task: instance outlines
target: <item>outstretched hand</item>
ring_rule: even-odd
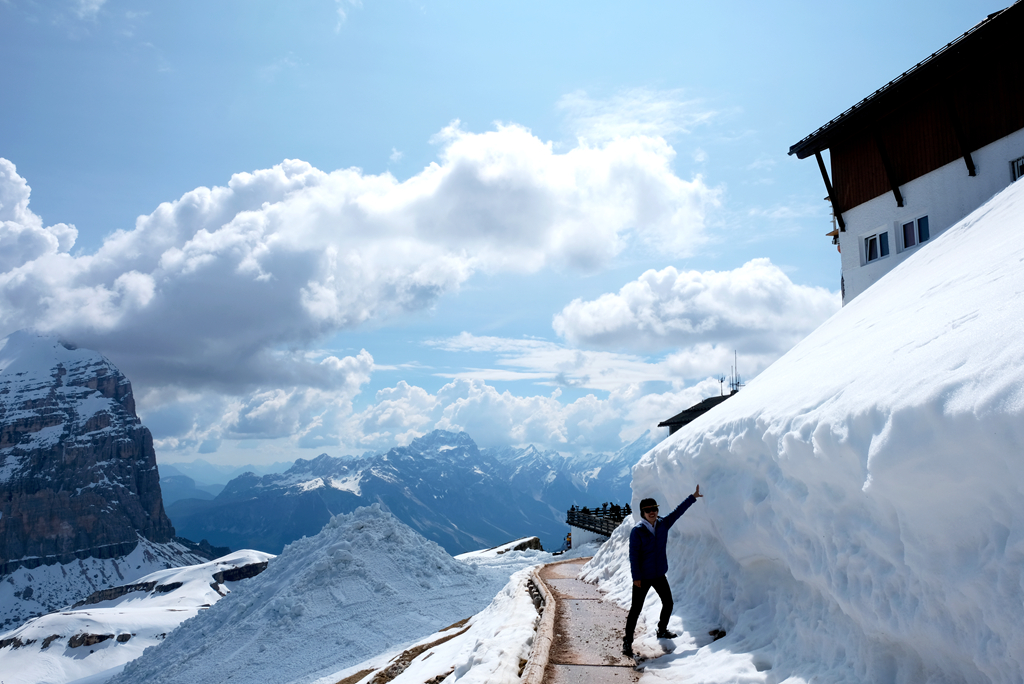
[[[695,491],[693,495],[696,498],[702,498],[703,496],[700,492],[699,485],[700,484],[698,484]]]

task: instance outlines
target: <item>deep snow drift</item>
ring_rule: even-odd
[[[258,576],[208,610],[181,625],[166,641],[129,665],[111,682],[192,684],[225,682],[234,677],[269,684],[277,682],[310,682],[438,630],[485,608],[509,579],[509,569],[490,571],[457,561],[434,542],[426,540],[376,504],[332,519],[318,535],[294,541]]]
[[[734,397],[675,434],[645,456],[633,471],[634,506],[641,496],[656,496],[666,510],[700,485],[705,496],[674,527],[670,536],[670,577],[677,600],[673,627],[686,627],[691,646],[651,666],[647,678],[723,682],[823,681],[832,682],[1020,682],[1024,680],[1024,245],[1024,183],[1016,183],[925,247],[840,311]],[[627,521],[588,566],[586,573],[622,601],[628,601]],[[710,645],[707,630],[722,627],[729,636]],[[651,593],[645,618],[650,626],[658,606]]]

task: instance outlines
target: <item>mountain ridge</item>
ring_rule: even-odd
[[[169,506],[169,514],[185,536],[208,539],[218,545],[259,548],[275,554],[292,539],[317,533],[331,514],[346,513],[361,505],[381,503],[406,524],[454,554],[483,548],[525,535],[539,535],[549,547],[559,546],[567,530],[563,514],[572,504],[591,505],[630,499],[629,472],[636,460],[660,440],[649,432],[612,456],[565,457],[555,452],[542,452],[532,445],[521,447],[479,448],[468,433],[435,430],[406,444],[375,455],[333,457],[323,453],[312,459],[298,459],[287,472],[259,476],[249,473],[236,477],[213,501],[181,500]],[[248,524],[255,534],[239,532]],[[302,522],[295,518],[302,515],[311,516]]]

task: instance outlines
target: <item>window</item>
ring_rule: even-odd
[[[884,231],[864,238],[864,245],[865,263],[871,262],[889,255],[889,246],[888,231]]]
[[[930,238],[929,221],[927,216],[923,216],[914,220],[903,223],[901,232],[902,238],[902,249],[908,249],[926,241]]]
[[[1023,176],[1024,176],[1024,156],[1010,162],[1010,166],[1012,182],[1015,182]]]

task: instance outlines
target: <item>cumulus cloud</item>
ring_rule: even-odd
[[[669,169],[673,151],[662,139],[633,138],[596,146],[581,145],[562,154],[518,125],[474,135],[453,124],[439,134],[440,159],[402,183],[389,174],[371,175],[354,168],[327,173],[295,159],[271,168],[232,176],[226,187],[198,188],[138,219],[133,229],[114,232],[94,254],[71,255],[76,230],[62,224],[45,228],[28,207],[28,185],[4,159],[0,187],[3,204],[3,265],[0,269],[0,319],[5,333],[24,327],[59,333],[77,343],[110,353],[146,382],[242,392],[265,386],[329,386],[334,376],[295,353],[324,335],[431,306],[440,296],[457,290],[474,272],[534,272],[543,268],[593,270],[605,267],[632,240],[685,254],[702,240],[705,213],[718,199],[702,180],[684,181]]]
[[[534,444],[540,448],[574,453],[615,451],[650,429],[657,430],[657,423],[719,391],[719,383],[709,379],[697,384],[661,393],[651,393],[634,384],[624,384],[603,398],[590,394],[566,403],[559,388],[548,395],[520,396],[508,391],[501,392],[482,380],[457,378],[433,395],[420,388],[401,382],[395,387],[378,392],[375,404],[352,416],[345,434],[354,440],[352,448],[387,448],[397,443],[404,444],[432,429],[465,430],[482,446],[494,446]]]
[[[679,271],[671,267],[659,271],[649,270],[614,293],[607,293],[591,301],[574,300],[554,317],[553,328],[572,344],[602,348],[654,351],[683,348],[668,362],[681,369],[693,365],[696,359],[730,355],[735,348],[742,354],[759,357],[758,370],[790,348],[841,307],[838,294],[822,288],[794,284],[783,271],[765,258],[752,260],[732,271]]]
[[[29,209],[30,188],[25,180],[17,174],[15,165],[6,159],[0,158],[0,273],[5,273],[24,263],[29,262],[48,254],[67,252],[74,244],[78,233],[74,227],[62,223],[44,228],[42,219]]]
[[[369,380],[374,369],[372,356],[363,349],[357,356],[327,356],[315,365],[323,376],[318,387],[309,382],[298,384],[268,385],[244,392],[193,391],[173,386],[150,387],[140,392],[139,404],[145,406],[145,422],[155,434],[157,448],[164,450],[214,452],[224,440],[282,439],[299,448],[323,448],[342,445],[343,427],[351,416],[353,400]]]

